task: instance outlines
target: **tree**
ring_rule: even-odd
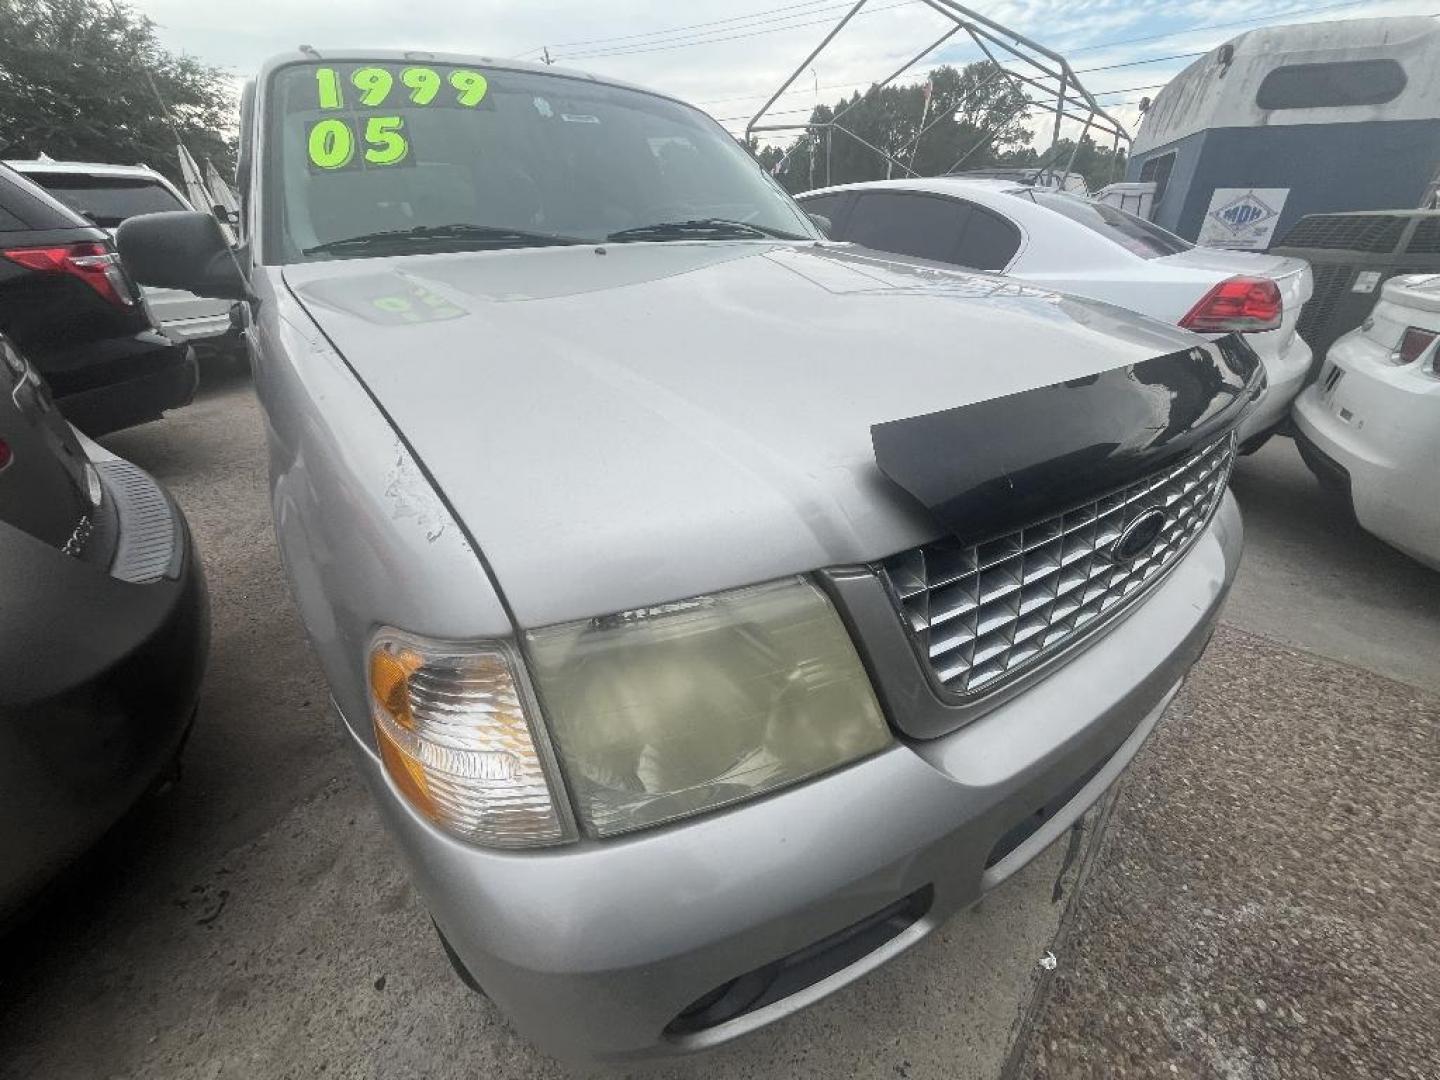
[[[997,164],[1024,167],[1032,167],[1042,164],[1058,173],[1065,171],[1068,163],[1070,171],[1083,177],[1092,193],[1115,181],[1122,180],[1125,174],[1126,152],[1124,146],[1116,150],[1098,145],[1088,134],[1082,138],[1078,151],[1074,139],[1062,138],[1042,156],[1029,147],[1025,148],[1002,157]]]
[[[959,165],[969,168],[994,164],[1003,154],[1025,146],[1033,136],[1026,124],[1026,96],[991,63],[983,60],[959,69],[947,65],[932,70],[927,83],[871,88],[832,106],[817,106],[810,115],[811,124],[824,124],[837,119],[842,130],[817,128],[802,133],[790,146],[778,179],[793,193],[821,185],[882,178],[896,171],[873,147],[884,151],[922,175],[936,175]],[[926,84],[931,99],[926,103]]]
[[[758,139],[752,136],[746,145],[751,154],[755,157],[762,168],[773,174],[776,168],[782,161],[785,152],[781,148],[773,145],[761,147]]]
[[[234,143],[225,133],[233,126],[234,92],[229,75],[192,57],[170,53],[159,44],[152,21],[122,4],[91,0],[0,0],[0,153],[15,158],[32,158],[43,152],[53,158],[125,164],[145,162],[179,181],[175,127],[182,141],[199,160],[208,156],[225,175],[233,169]],[[156,94],[169,108],[168,119]]]

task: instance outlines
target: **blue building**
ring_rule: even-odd
[[[1238,36],[1191,64],[1159,92],[1144,116],[1131,152],[1126,179],[1156,184],[1150,216],[1158,224],[1186,238],[1215,246],[1263,250],[1306,213],[1419,207],[1433,201],[1440,164],[1440,23],[1426,16],[1335,21],[1258,29]]]

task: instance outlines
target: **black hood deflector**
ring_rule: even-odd
[[[870,429],[879,470],[927,507],[950,533],[969,543],[1007,532],[1135,482],[1232,430],[1264,389],[1263,367],[1253,349],[1237,334],[1110,371],[918,417],[879,423]]]

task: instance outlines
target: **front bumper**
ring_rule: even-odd
[[[1049,676],[953,734],[929,741],[907,741],[825,777],[723,811],[624,837],[520,854],[476,848],[437,832],[397,794],[373,753],[352,734],[350,741],[431,913],[460,960],[522,1033],[547,1051],[565,1057],[620,1059],[704,1048],[745,1034],[823,997],[908,948],[1004,880],[1065,832],[1125,768],[1209,639],[1238,564],[1242,540],[1238,510],[1228,493],[1213,521],[1177,568],[1122,620]],[[867,953],[853,955],[820,979],[716,1026],[675,1025],[679,1014],[721,986],[857,926],[886,909],[904,925]],[[1040,811],[1046,820],[996,862],[996,852]]]
[[[135,467],[111,458],[127,491],[112,487],[105,467],[107,499],[116,512],[110,522],[113,559],[101,564],[76,559],[16,529],[0,526],[0,666],[7,674],[0,682],[0,918],[12,913],[48,879],[88,848],[139,798],[176,755],[194,715],[209,639],[208,601],[202,572],[184,518],[158,487]],[[158,551],[155,515],[161,507],[173,515],[168,551]]]

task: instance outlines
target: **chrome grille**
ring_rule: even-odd
[[[1140,595],[1142,587],[1173,565],[1196,539],[1218,505],[1233,461],[1235,441],[1228,435],[1177,464],[1138,483],[1016,531],[972,545],[948,538],[897,554],[883,563],[881,572],[920,653],[941,685],[959,696],[989,692],[1084,637]],[[1153,508],[1164,512],[1164,523],[1154,541],[1126,559],[1116,559],[1115,547],[1128,524]]]

